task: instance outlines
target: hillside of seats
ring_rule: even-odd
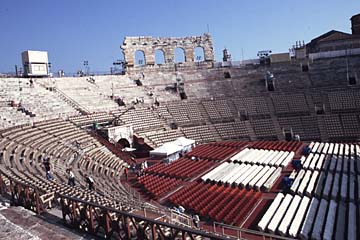
[[[312,142],[309,146],[312,151],[308,154],[301,156],[301,168],[293,172],[288,176],[292,183],[282,192],[277,194],[274,200],[270,201],[267,208],[256,227],[261,231],[278,234],[289,237],[305,239],[358,239],[360,235],[359,219],[360,187],[360,149],[358,144],[340,144]]]
[[[153,128],[143,129],[138,133],[156,147],[167,141],[172,141],[177,137],[184,136],[202,142],[207,142],[221,140],[257,140],[264,139],[281,140],[285,138],[284,131],[291,131],[295,135],[299,135],[302,140],[321,140],[332,141],[355,140],[360,137],[360,122],[359,118],[360,104],[360,96],[359,91],[348,89],[347,90],[335,91],[323,93],[319,92],[313,92],[308,95],[301,93],[273,94],[253,97],[241,97],[211,100],[207,99],[199,100],[187,100],[179,102],[169,102],[158,107],[153,110],[155,117],[147,121],[156,121]],[[325,106],[325,113],[315,113],[315,106]],[[127,114],[135,114],[141,111],[141,107],[138,111],[131,111]],[[170,129],[171,125],[176,123],[177,129]],[[142,118],[145,122],[148,118]]]
[[[1,131],[0,151],[0,170],[1,176],[8,186],[9,180],[14,179],[23,183],[33,185],[41,190],[42,194],[62,194],[66,196],[71,196],[82,200],[126,210],[144,206],[144,202],[135,199],[122,185],[119,180],[123,170],[126,165],[123,161],[99,142],[86,131],[78,127],[71,122],[60,119],[56,119],[33,123],[33,125],[25,125],[6,129]],[[52,167],[52,171],[55,181],[51,181],[47,180],[43,162],[45,158],[50,158],[50,162]],[[67,168],[71,168],[75,175],[76,183],[76,187],[71,187],[67,185],[68,181],[68,177],[65,171]],[[85,174],[92,176],[96,185],[96,191],[94,192],[87,190],[87,184],[84,179]]]
[[[0,129],[3,129],[18,125],[27,124],[34,122],[50,119],[57,119],[55,118],[70,116],[79,114],[78,110],[62,100],[60,96],[54,92],[50,91],[36,83],[31,84],[28,78],[2,78],[0,81]]]
[[[95,122],[110,122],[116,119],[121,124],[133,124],[137,135],[144,138],[149,145],[155,147],[183,135],[202,143],[224,140],[284,140],[284,131],[291,131],[303,140],[315,140],[332,141],[355,140],[360,137],[360,96],[357,85],[349,86],[345,77],[346,58],[334,58],[309,62],[309,72],[302,72],[301,67],[302,62],[281,63],[268,66],[253,65],[240,68],[231,68],[187,70],[179,74],[151,72],[142,74],[134,73],[122,76],[102,76],[41,79],[36,79],[33,88],[27,79],[13,78],[4,78],[0,83],[2,87],[0,103],[1,119],[0,125],[3,129],[13,126],[61,117],[83,126],[88,126]],[[165,90],[180,78],[183,82],[189,99],[180,101],[179,93]],[[274,92],[265,91],[264,74],[268,70],[274,73],[276,80],[276,88]],[[349,69],[358,69],[358,57],[349,57]],[[110,97],[118,95],[128,105],[122,108]],[[229,72],[232,78],[225,78],[224,72]],[[11,103],[21,103],[21,109]],[[141,80],[141,85],[136,84],[136,80]],[[154,105],[155,100],[159,102],[160,106]],[[133,110],[129,110],[129,106],[135,106]]]
[[[82,115],[82,111],[64,98],[62,94],[50,87],[50,79],[33,79],[32,84],[29,79],[21,78],[3,78],[0,82],[1,87],[0,124],[0,156],[2,177],[9,179],[13,177],[30,183],[36,179],[45,193],[54,193],[49,186],[64,188],[58,193],[67,193],[70,189],[67,185],[67,179],[66,168],[72,167],[78,187],[71,191],[77,196],[82,195],[86,186],[84,178],[85,173],[91,175],[97,183],[99,196],[119,201],[132,198],[119,182],[119,178],[125,165],[123,161],[90,135],[87,131],[76,126],[76,119],[82,116],[91,119],[91,123],[100,121],[99,114],[87,115]],[[45,173],[43,162],[44,158],[50,158],[56,183],[51,183],[45,180]],[[85,190],[84,200],[88,198]],[[143,205],[140,201],[137,205]]]
[[[268,66],[254,65],[237,68],[224,68],[185,70],[177,74],[156,72],[132,73],[125,75],[95,76],[35,79],[35,87],[31,87],[27,79],[5,78],[1,81],[2,86],[0,106],[2,128],[48,119],[60,117],[64,118],[80,116],[91,113],[88,123],[116,119],[121,123],[130,123],[136,118],[136,133],[145,138],[148,144],[155,147],[178,136],[184,136],[195,139],[199,142],[207,142],[221,140],[258,140],[265,139],[281,140],[285,139],[283,131],[292,131],[294,135],[299,135],[302,140],[315,140],[332,141],[355,140],[360,137],[359,127],[360,97],[358,84],[349,86],[346,76],[346,58],[341,58],[316,60],[309,63],[309,72],[303,72],[301,66],[304,62],[279,63]],[[264,74],[270,70],[275,76],[275,92],[268,92],[265,87]],[[183,83],[188,99],[180,101],[179,93],[173,90],[178,78]],[[359,66],[359,56],[349,57],[349,69],[355,74]],[[121,107],[116,101],[118,97],[127,105]],[[11,106],[12,102],[20,103],[24,107]],[[231,78],[225,78],[224,73],[229,71]],[[179,127],[174,131],[173,126]]]
[[[145,139],[148,144],[155,147],[180,136],[193,138],[200,142],[208,142],[220,140],[259,140],[264,139],[281,140],[285,139],[284,132],[291,132],[306,141],[316,140],[331,141],[356,140],[360,137],[359,127],[360,97],[358,84],[349,86],[346,75],[346,58],[341,58],[317,60],[309,63],[309,72],[303,72],[300,65],[304,62],[279,63],[264,67],[259,65],[232,68],[188,70],[179,74],[150,72],[142,74],[132,74],[121,76],[100,76],[76,78],[54,78],[55,85],[61,95],[70,102],[75,102],[77,107],[87,112],[96,112],[101,119],[100,113],[107,118],[118,118],[120,123],[130,123],[136,119],[135,132]],[[188,99],[180,101],[179,93],[167,89],[175,83],[177,78],[183,81]],[[276,79],[274,92],[267,91],[265,87],[264,76],[267,70],[273,72]],[[350,69],[358,69],[358,56],[349,58]],[[120,97],[126,105],[125,107],[116,105],[111,96]],[[231,72],[231,78],[225,78],[224,72]],[[136,80],[141,80],[141,85],[136,85]],[[102,104],[97,104],[96,99],[100,99]],[[69,82],[76,82],[70,87]],[[179,129],[171,129],[175,125]],[[135,107],[135,110],[127,110]],[[44,85],[47,80],[43,79]]]
[[[151,143],[158,145],[177,136],[184,136],[195,139],[200,142],[235,139],[246,140],[273,139],[284,140],[283,130],[292,131],[294,135],[299,135],[302,140],[315,140],[332,141],[355,140],[360,137],[359,126],[360,98],[358,85],[349,85],[347,79],[345,58],[315,60],[309,63],[309,72],[302,72],[300,62],[275,64],[268,66],[248,66],[241,68],[217,69],[209,70],[200,74],[195,71],[191,73],[184,73],[185,85],[185,91],[189,100],[165,102],[157,110],[160,116],[166,120],[168,124],[175,123],[180,129],[167,132],[163,129],[143,134]],[[266,71],[271,71],[275,77],[275,92],[269,92],[265,90],[264,76]],[[359,68],[359,57],[351,57],[349,60],[351,72],[356,74]],[[223,77],[224,72],[232,73],[230,79]]]
[[[352,223],[360,220],[350,212],[358,213],[359,177],[358,146],[354,144],[328,145],[315,153],[301,158],[303,169],[294,172],[289,164],[301,147],[297,142],[286,143],[250,142],[260,140],[284,140],[283,130],[291,130],[305,140],[353,142],[360,138],[360,97],[358,85],[349,86],[346,79],[344,58],[325,60],[318,60],[309,64],[309,72],[301,72],[300,62],[267,66],[249,66],[239,69],[215,69],[183,72],[180,76],[183,80],[188,99],[180,100],[179,93],[165,88],[173,85],[179,76],[173,73],[145,73],[145,76],[137,75],[36,79],[34,85],[24,78],[5,78],[0,80],[0,151],[0,173],[9,188],[11,179],[38,187],[41,191],[43,199],[50,194],[58,193],[122,210],[129,210],[146,205],[129,194],[118,181],[124,166],[123,160],[111,152],[87,132],[86,128],[95,123],[116,122],[120,124],[133,124],[136,137],[143,137],[150,146],[155,147],[182,136],[195,140],[199,143],[218,142],[200,146],[171,165],[160,164],[150,167],[139,181],[145,192],[152,198],[168,204],[181,205],[193,213],[223,223],[289,236],[296,231],[297,236],[317,238],[326,234],[339,234],[332,227],[334,223],[314,219],[315,212],[324,218],[336,213],[336,221]],[[273,201],[273,195],[279,192],[279,178],[290,176],[295,179],[292,187]],[[49,156],[53,164],[56,181],[52,182],[46,180],[42,160]],[[276,91],[267,92],[263,78],[266,70],[272,71],[276,78]],[[260,214],[252,206],[269,207],[268,221],[265,227],[257,226]],[[85,173],[91,174],[98,185],[97,192],[88,192],[83,177]],[[75,172],[78,186],[74,188],[67,186],[66,167],[72,167]],[[292,223],[295,211],[287,213],[291,203],[293,207],[304,205],[299,215],[300,223]],[[284,215],[271,216],[271,209],[281,206]],[[122,97],[127,106],[119,106],[111,95]],[[350,67],[359,69],[357,57],[350,59]],[[356,236],[358,230],[349,229],[343,236]],[[223,77],[228,70],[232,74],[230,79]],[[204,197],[212,203],[208,206],[202,201]],[[233,178],[225,176],[228,171],[234,173]],[[339,188],[340,184],[345,184],[349,188]],[[303,202],[313,208],[308,210]],[[232,200],[236,195],[240,201]],[[142,85],[136,83],[139,78]],[[308,226],[302,231],[301,226]]]
[[[113,94],[121,97],[128,103],[134,100],[135,97],[142,98],[149,101],[149,92],[153,93],[153,96],[159,97],[161,101],[169,101],[178,100],[179,96],[166,87],[173,87],[175,83],[184,83],[185,91],[189,98],[217,98],[233,96],[251,96],[259,92],[263,93],[267,93],[264,77],[267,71],[273,72],[275,79],[275,91],[279,93],[290,92],[304,92],[315,89],[328,91],[330,89],[348,88],[347,69],[350,75],[354,75],[359,74],[359,56],[350,56],[347,58],[343,57],[326,59],[308,60],[292,60],[291,62],[275,63],[267,66],[259,65],[247,65],[242,67],[203,69],[186,69],[178,68],[178,72],[158,72],[154,71],[142,72],[131,72],[126,75],[113,75],[81,77],[58,78],[54,78],[50,81],[44,80],[46,84],[53,85],[71,97],[75,97],[80,102],[84,102],[86,95],[97,96],[110,96]],[[308,65],[308,71],[302,71],[302,65]],[[73,96],[76,91],[80,92],[79,96]],[[74,82],[72,86],[67,83]],[[225,73],[230,73],[226,78]],[[356,85],[351,88],[358,88]]]
[[[190,213],[199,214],[204,221],[210,220],[238,226],[250,226],[253,221],[252,215],[256,208],[267,195],[278,192],[280,178],[289,171],[289,167],[294,157],[299,155],[303,145],[301,142],[260,141],[256,142],[240,141],[228,141],[200,145],[179,159],[169,164],[159,163],[151,166],[145,170],[145,174],[137,179],[142,189],[149,197],[165,204],[167,203],[173,206],[182,206]]]
[[[141,79],[143,83],[144,81],[141,76],[121,75],[114,76],[110,75],[106,75],[102,76],[77,77],[63,78],[54,78],[50,80],[54,82],[50,84],[60,91],[66,98],[78,103],[80,107],[84,109],[88,112],[96,112],[116,110],[119,106],[111,97],[120,97],[123,102],[129,104],[135,101],[141,101],[147,104],[153,104],[155,97],[160,101],[167,101],[171,99],[176,100],[178,96],[165,90],[166,83],[158,86],[156,81],[159,81],[159,77],[148,85],[137,85],[135,80]],[[175,82],[176,81],[171,74],[168,78]],[[43,81],[47,84],[46,80],[38,80]]]
[[[86,129],[79,127],[72,120],[54,119],[4,129],[0,131],[0,183],[2,196],[10,198],[13,205],[22,206],[39,214],[46,212],[43,219],[52,218],[53,211],[59,215],[59,210],[63,210],[63,224],[87,233],[94,234],[88,227],[86,221],[90,221],[87,215],[83,215],[83,211],[92,205],[96,217],[95,222],[99,220],[101,211],[118,211],[140,217],[157,218],[158,222],[162,220],[174,228],[182,220],[187,222],[187,226],[191,226],[191,218],[185,215],[180,216],[180,221],[166,208],[146,202],[139,197],[137,193],[124,186],[121,181],[121,176],[124,168],[128,166],[124,161],[104,146]],[[52,173],[54,180],[47,180],[43,161],[48,158],[50,159]],[[68,186],[68,174],[64,171],[70,167],[75,175],[76,187]],[[170,228],[165,225],[156,230],[157,234],[167,236],[171,235]],[[85,178],[86,173],[94,179],[95,185],[95,190],[89,190]],[[119,216],[115,212],[110,214],[109,220],[116,222]],[[78,222],[72,219],[74,213],[85,222]],[[39,228],[38,231],[42,234],[47,231]],[[132,232],[134,227],[138,223],[131,223]],[[73,209],[75,213],[69,212],[68,208]],[[16,213],[12,212],[9,218]],[[34,205],[30,204],[33,199]]]
[[[205,144],[198,146],[181,158],[169,164],[159,163],[151,166],[145,170],[145,175],[139,177],[137,181],[150,198],[175,207],[183,206],[186,212],[199,215],[205,227],[211,227],[221,224],[250,229],[268,234],[276,235],[285,237],[307,239],[358,239],[360,232],[359,223],[360,211],[359,207],[360,199],[360,148],[358,144],[314,142],[307,144],[296,142],[261,141],[257,142],[235,141]],[[311,152],[302,151],[308,144]]]

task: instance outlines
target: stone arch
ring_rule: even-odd
[[[194,61],[199,62],[205,61],[205,51],[203,47],[202,46],[198,46],[194,48]]]
[[[117,143],[122,139],[126,139],[126,141],[131,147],[133,143],[133,130],[132,125],[124,125],[122,126],[118,126],[111,128],[108,129],[108,140],[113,143]]]
[[[158,65],[165,64],[166,60],[165,62],[166,57],[165,59],[165,54],[164,50],[159,48],[160,49],[156,49],[155,52],[155,64]]]
[[[174,50],[174,62],[177,63],[181,63],[186,62],[186,58],[185,49],[181,47],[176,47]]]
[[[136,66],[142,66],[146,65],[146,61],[145,52],[142,50],[136,50],[134,56],[135,61],[134,62]]]
[[[122,138],[118,140],[118,144],[120,144],[123,148],[130,147],[130,145],[129,141],[125,138]]]

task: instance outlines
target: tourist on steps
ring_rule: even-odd
[[[48,158],[45,158],[43,164],[45,169],[46,175],[47,180],[54,180],[54,179],[51,173],[50,157],[46,157]]]
[[[66,172],[68,175],[68,185],[73,186],[75,186],[75,176],[73,172],[72,173],[71,168],[68,168],[66,171]]]
[[[94,184],[94,180],[91,178],[93,177],[91,177],[86,174],[85,175],[85,180],[88,185],[88,189],[92,191],[93,190],[95,190]]]

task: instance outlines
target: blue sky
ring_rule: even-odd
[[[52,64],[52,71],[62,69],[66,72],[74,72],[82,67],[83,60],[88,60],[91,71],[109,71],[113,61],[123,58],[120,47],[125,36],[179,36],[200,35],[207,31],[208,24],[213,38],[216,59],[221,60],[222,48],[227,47],[235,60],[241,60],[243,51],[244,59],[255,58],[258,50],[270,49],[274,52],[286,52],[290,46],[298,40],[309,41],[313,38],[333,29],[350,32],[350,17],[355,14],[360,13],[360,0],[304,0],[300,1],[284,0],[260,0],[256,1],[234,0],[187,0],[177,1],[171,0],[131,1],[109,0],[1,0],[0,9],[0,72],[6,72],[13,71],[15,63],[21,65],[21,52],[25,50],[45,50],[49,52],[49,60]]]

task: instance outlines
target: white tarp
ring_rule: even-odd
[[[172,142],[167,142],[169,143],[165,143],[161,146],[149,152],[151,156],[155,155],[168,156],[178,152],[182,151],[182,147],[179,146]]]

